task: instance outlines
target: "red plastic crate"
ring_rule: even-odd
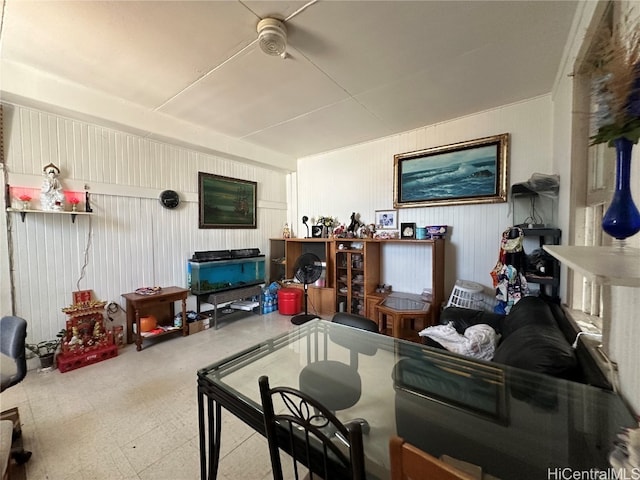
[[[116,345],[109,345],[81,354],[68,355],[60,354],[57,359],[58,368],[62,373],[96,363],[117,356],[118,349]]]

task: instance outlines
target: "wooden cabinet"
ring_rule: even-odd
[[[376,242],[353,239],[338,239],[335,252],[336,276],[336,299],[335,306],[337,310],[366,316],[367,295],[374,293],[380,280],[380,243]]]
[[[309,312],[328,315],[340,310],[340,305],[343,301],[345,311],[359,313],[373,319],[377,319],[377,314],[372,310],[382,296],[374,292],[381,279],[381,261],[387,244],[418,245],[431,249],[431,282],[432,296],[431,321],[437,324],[441,305],[445,301],[444,282],[445,239],[425,240],[387,240],[339,238],[333,239],[319,238],[307,238],[303,239],[285,239],[285,278],[295,278],[295,261],[304,253],[315,253],[326,266],[324,285],[309,285]],[[416,286],[414,294],[422,290],[422,286]]]

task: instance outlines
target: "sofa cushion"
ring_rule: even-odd
[[[512,308],[502,323],[502,332],[503,338],[509,337],[514,332],[524,326],[535,325],[542,327],[551,327],[559,330],[557,322],[547,301],[535,296],[526,296],[517,302]]]
[[[532,323],[522,326],[503,339],[494,354],[493,361],[498,363],[564,378],[572,377],[577,366],[577,361],[573,350],[566,340],[557,326]]]

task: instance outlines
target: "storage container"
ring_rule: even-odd
[[[299,314],[302,310],[301,303],[302,305],[302,290],[298,288],[282,288],[278,290],[278,305],[279,313],[285,315],[294,315]]]

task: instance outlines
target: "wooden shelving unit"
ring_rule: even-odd
[[[437,322],[441,305],[445,300],[444,281],[445,239],[426,240],[404,239],[386,240],[337,238],[333,239],[325,238],[294,238],[285,240],[286,278],[293,278],[295,273],[294,268],[297,258],[304,253],[315,253],[326,265],[326,278],[324,287],[309,286],[309,303],[314,306],[318,314],[331,314],[337,311],[341,302],[345,301],[345,311],[351,311],[362,291],[362,314],[369,314],[370,306],[367,297],[375,293],[376,286],[380,283],[380,267],[384,253],[384,245],[389,244],[423,245],[431,250],[431,277],[433,322]],[[362,255],[362,268],[354,267],[353,260],[356,255]],[[353,248],[354,243],[362,243],[362,249]],[[341,244],[348,247],[341,250],[337,247]],[[357,279],[359,274],[363,275],[362,280]],[[343,258],[346,263],[340,267]],[[346,281],[340,280],[346,276]]]

